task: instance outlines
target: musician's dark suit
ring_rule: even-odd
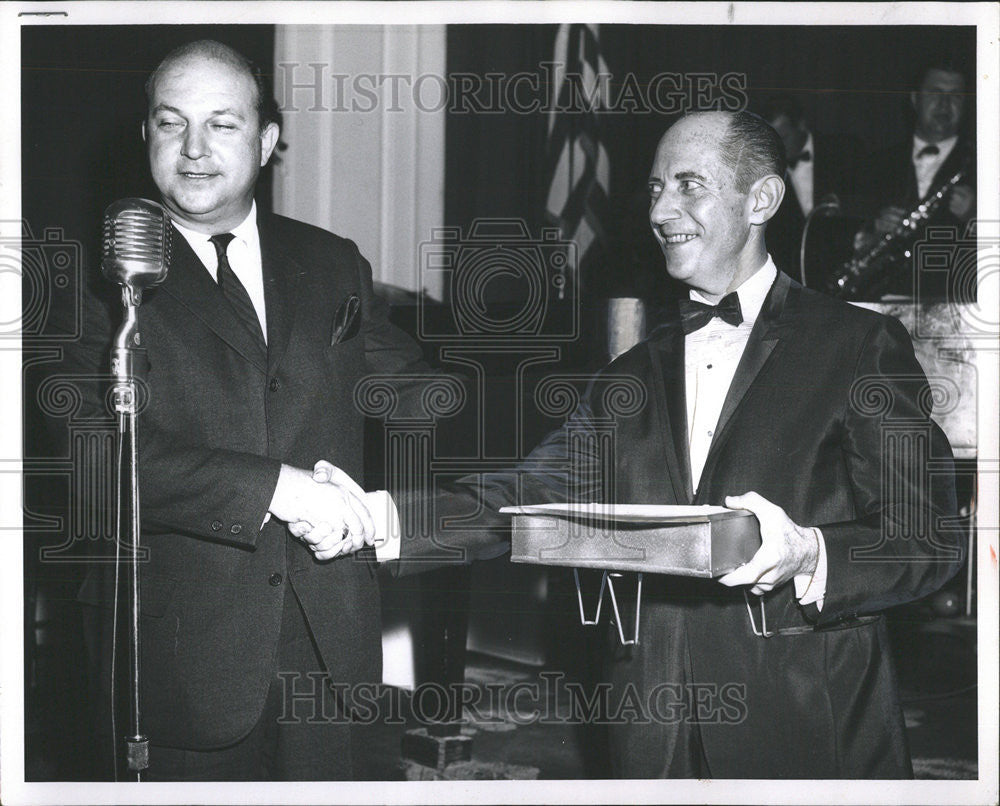
[[[941,430],[926,417],[927,383],[899,321],[817,295],[780,273],[754,327],[726,400],[697,493],[692,490],[687,445],[683,335],[678,324],[668,324],[607,367],[590,387],[570,426],[551,435],[531,454],[521,477],[522,493],[510,474],[487,477],[486,509],[520,501],[579,499],[658,504],[723,504],[725,497],[753,490],[785,509],[795,523],[821,527],[829,560],[825,602],[818,619],[799,606],[790,581],[764,597],[768,629],[784,632],[772,638],[754,636],[742,593],[709,580],[646,576],[638,647],[615,650],[609,673],[614,684],[611,709],[634,688],[641,702],[659,690],[662,720],[627,719],[611,726],[614,773],[624,777],[907,777],[911,771],[882,609],[931,593],[958,569],[958,533],[943,528],[939,519],[956,511],[950,448]],[[579,439],[595,422],[612,423],[615,436],[614,492],[601,484],[599,440]],[[662,686],[685,684],[689,695],[707,698],[696,730]],[[616,376],[645,388],[645,400],[631,415],[614,411],[624,398],[608,391]],[[458,498],[439,502],[442,512],[459,513]],[[484,512],[476,522],[501,528],[502,521]],[[926,459],[937,462],[937,473],[926,476]],[[883,542],[883,528],[900,536]]]
[[[895,204],[908,209],[915,207],[919,202],[917,178],[912,159],[913,139],[909,139],[872,154],[864,160],[858,179],[859,189],[871,204]],[[974,185],[976,181],[974,144],[960,135],[954,147],[938,169],[930,185],[931,192],[959,170],[965,160],[969,160],[967,172],[962,182]],[[941,218],[954,218],[945,210]]]
[[[306,469],[325,458],[356,479],[362,479],[363,417],[354,401],[356,381],[367,374],[427,373],[418,347],[388,321],[386,305],[373,294],[370,267],[352,242],[278,215],[258,215],[266,303],[268,342],[266,360],[255,353],[255,344],[185,240],[174,231],[174,252],[166,282],[148,293],[140,309],[141,336],[150,360],[148,405],[139,417],[142,533],[150,558],[142,567],[142,699],[144,727],[155,743],[182,748],[215,749],[243,738],[258,720],[275,669],[283,607],[302,606],[316,647],[333,683],[381,683],[380,610],[373,549],[322,564],[274,518],[262,527],[282,463]],[[92,305],[83,342],[68,347],[73,371],[105,372],[112,319]],[[358,318],[339,343],[331,344],[335,314],[352,293],[362,300]],[[91,604],[107,603],[110,593],[108,569],[93,567],[80,598]],[[394,382],[403,406],[418,406],[420,381]],[[88,390],[88,403],[98,411],[104,397],[95,385]],[[299,691],[312,685],[303,677]],[[349,765],[349,747],[341,750]]]
[[[813,152],[811,156],[813,167],[813,207],[831,193],[841,197],[851,190],[851,179],[857,169],[860,148],[855,138],[846,135],[837,137],[813,133]],[[794,278],[800,278],[800,249],[805,219],[800,203],[791,180],[786,176],[784,198],[778,211],[768,224],[767,237],[768,247],[777,267]]]
[[[868,218],[876,217],[880,209],[890,205],[898,206],[909,212],[940,188],[964,166],[966,170],[960,183],[976,187],[976,164],[975,143],[960,135],[953,149],[937,170],[924,197],[919,196],[917,179],[912,157],[913,140],[909,139],[874,153],[862,161],[857,180],[857,188],[862,214]],[[967,225],[951,213],[945,200],[924,226],[931,227],[954,227],[958,239],[965,238]],[[922,276],[921,292],[924,298],[944,298],[948,291],[948,277],[939,271]],[[914,289],[912,272],[902,272],[888,289],[882,292],[909,296],[913,295]],[[971,277],[958,284],[958,300],[975,299],[975,278]],[[950,299],[957,299],[953,293]]]

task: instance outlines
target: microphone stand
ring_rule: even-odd
[[[140,722],[140,643],[139,622],[140,600],[139,563],[141,545],[139,507],[137,428],[139,383],[145,380],[148,368],[147,352],[140,345],[138,310],[142,297],[142,290],[129,285],[122,285],[122,300],[125,311],[124,321],[116,333],[111,355],[111,371],[114,378],[112,401],[117,417],[118,429],[116,519],[116,551],[120,559],[122,546],[128,546],[131,551],[129,566],[129,613],[130,617],[129,642],[129,670],[131,718],[130,730],[125,739],[128,771],[135,773],[135,781],[142,781],[142,774],[149,764],[149,740],[142,732]],[[116,561],[116,619],[118,582],[120,563]]]
[[[803,287],[809,287],[806,274],[806,249],[808,233],[813,219],[816,215],[822,211],[830,211],[837,212],[840,208],[840,202],[838,198],[835,194],[827,194],[809,213],[806,217],[800,242],[800,279]]]

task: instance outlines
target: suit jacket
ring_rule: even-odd
[[[857,181],[859,192],[868,205],[865,212],[873,217],[883,206],[896,205],[908,209],[915,208],[922,199],[919,195],[915,169],[912,158],[913,142],[911,138],[868,155],[861,163]],[[960,135],[954,147],[939,167],[930,184],[928,195],[939,187],[966,163],[968,169],[962,183],[976,185],[975,157],[975,145],[966,137]],[[941,220],[955,220],[945,209],[941,211]]]
[[[965,170],[961,183],[976,187],[976,162],[975,143],[960,135],[954,148],[937,170],[924,197],[919,197],[917,180],[912,158],[913,143],[910,139],[869,155],[862,163],[857,182],[860,210],[867,219],[874,219],[882,208],[892,205],[911,211],[940,188],[964,166]],[[968,260],[968,253],[960,249],[952,249],[951,254],[959,259],[951,261],[947,273],[939,270],[924,273],[920,278],[921,299],[944,298],[954,301],[973,301],[977,298],[975,263]],[[961,245],[969,236],[966,224],[950,213],[946,198],[918,232],[918,239],[923,238],[927,228],[949,228],[953,233],[935,250],[938,256],[952,244]],[[914,296],[914,277],[919,268],[913,261],[900,258],[898,275],[881,293]],[[961,277],[949,278],[956,271],[964,272]],[[970,267],[974,271],[967,277]],[[939,261],[934,267],[940,269]]]
[[[646,577],[638,646],[612,650],[607,671],[619,707],[609,704],[615,773],[627,777],[710,775],[714,777],[904,777],[911,773],[893,670],[880,610],[929,594],[955,573],[961,560],[959,532],[947,529],[955,504],[950,448],[942,432],[928,416],[928,387],[906,332],[899,321],[810,292],[780,273],[754,327],[727,396],[697,492],[692,489],[687,443],[683,333],[677,324],[667,325],[607,367],[591,384],[571,420],[534,450],[519,475],[499,474],[486,478],[488,510],[510,503],[576,499],[658,504],[723,504],[726,496],[753,490],[783,508],[797,524],[821,527],[828,555],[827,597],[818,618],[798,605],[791,581],[762,597],[770,639],[754,635],[743,595],[712,580]],[[624,707],[631,701],[659,707],[659,717],[640,719]],[[476,524],[501,523],[484,510]],[[441,504],[458,514],[458,496]],[[762,627],[761,612],[754,606],[754,623]]]
[[[356,479],[362,478],[363,416],[354,399],[356,381],[369,373],[384,374],[402,406],[419,406],[420,378],[429,372],[416,345],[388,321],[386,306],[372,291],[371,269],[352,242],[291,219],[261,213],[258,217],[267,315],[268,347],[264,358],[184,239],[175,231],[173,259],[165,283],[148,292],[139,313],[142,340],[149,357],[146,404],[139,417],[139,468],[143,541],[150,554],[141,569],[142,691],[143,723],[155,743],[202,750],[230,744],[248,733],[260,715],[274,669],[285,589],[289,584],[301,604],[331,681],[381,683],[379,595],[372,550],[321,564],[274,519],[264,522],[282,463],[307,469],[324,457]],[[82,342],[68,346],[69,363],[78,374],[105,370],[111,322],[103,310],[91,305]],[[352,293],[361,298],[359,320],[341,343],[331,344],[336,312]],[[90,604],[109,604],[111,587],[108,570],[94,567],[86,579],[79,598]],[[105,414],[101,384],[90,384],[84,395],[96,415]]]

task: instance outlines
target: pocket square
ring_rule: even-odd
[[[360,319],[359,314],[361,302],[357,294],[352,294],[344,300],[338,308],[334,316],[330,344],[335,345],[352,338],[358,333],[360,326]]]

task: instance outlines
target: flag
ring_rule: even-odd
[[[564,24],[559,26],[555,41],[553,78],[548,107],[548,124],[545,168],[549,178],[545,212],[546,221],[559,228],[563,239],[576,243],[579,264],[577,277],[563,277],[564,281],[580,285],[606,254],[607,240],[604,223],[608,216],[610,165],[607,149],[601,140],[600,113],[610,107],[610,72],[600,53],[598,35],[600,26],[589,24]]]

